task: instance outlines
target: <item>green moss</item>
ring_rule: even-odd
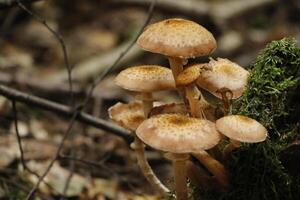
[[[250,72],[250,77],[247,90],[245,92],[242,98],[237,102],[240,106],[232,112],[249,116],[259,121],[267,127],[269,131],[271,139],[278,139],[276,136],[283,134],[282,130],[290,128],[291,123],[294,123],[293,117],[294,119],[293,111],[295,111],[297,104],[291,100],[295,98],[296,93],[296,89],[299,85],[300,81],[300,50],[295,40],[286,38],[279,41],[275,41],[269,44],[263,52],[259,55]]]
[[[228,163],[228,167],[233,175],[231,182],[231,187],[226,192],[205,194],[203,199],[242,200],[289,200],[300,199],[300,178],[296,176],[292,176],[283,166],[279,158],[280,153],[292,139],[300,133],[297,123],[299,119],[299,109],[300,57],[300,49],[295,40],[286,38],[279,41],[275,41],[269,44],[258,57],[256,61],[251,68],[248,86],[243,96],[236,103],[236,107],[230,112],[233,114],[242,114],[253,118],[264,124],[268,130],[269,138],[264,142],[257,144],[246,145],[234,152]]]

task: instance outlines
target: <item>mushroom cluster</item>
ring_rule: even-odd
[[[116,79],[116,84],[125,89],[135,93],[136,97],[135,101],[127,104],[118,103],[109,109],[109,117],[120,125],[132,131],[135,137],[132,147],[136,153],[138,163],[143,173],[152,186],[161,194],[165,194],[170,191],[153,172],[145,156],[145,145],[167,153],[174,167],[174,175],[176,198],[180,200],[187,200],[187,176],[194,176],[196,164],[188,160],[192,157],[196,158],[213,176],[204,175],[196,176],[205,179],[198,182],[204,183],[209,180],[223,189],[230,185],[230,174],[222,162],[230,155],[232,151],[240,146],[242,142],[253,143],[265,141],[268,131],[258,122],[248,117],[237,115],[228,115],[231,105],[231,100],[240,97],[245,89],[249,75],[248,71],[230,60],[221,58],[212,59],[207,63],[188,64],[188,59],[211,54],[217,48],[216,41],[211,33],[199,24],[188,20],[175,18],[161,21],[148,26],[141,35],[137,42],[140,47],[147,51],[162,54],[168,58],[171,68],[155,65],[147,65],[130,67],[120,72]],[[153,107],[154,97],[153,93],[162,90],[177,90],[183,102],[178,104],[173,103]],[[216,108],[202,96],[201,89],[206,90],[222,101],[222,116],[216,115]],[[228,145],[222,148],[217,144],[228,139]],[[193,181],[197,177],[188,177]],[[193,170],[192,174],[187,170]],[[205,187],[205,183],[200,186]]]

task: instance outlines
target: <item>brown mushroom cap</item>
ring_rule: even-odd
[[[137,66],[128,68],[124,70],[119,73],[115,80],[117,85],[118,85],[123,88],[131,91],[142,92],[150,92],[162,90],[167,89],[175,89],[175,83],[171,70],[167,68],[161,66],[153,65],[143,65],[141,66]]]
[[[216,126],[218,131],[219,131],[226,136],[234,140],[236,140],[242,142],[254,143],[263,141],[266,139],[267,135],[267,131],[265,127],[255,120],[251,118],[245,116],[239,115],[229,115],[231,116],[226,116],[221,118],[216,121]]]
[[[197,152],[202,150],[209,149],[218,144],[221,137],[216,128],[214,123],[204,119],[193,118],[178,114],[162,114],[153,117],[146,120],[137,128],[136,133],[139,138],[148,145],[160,150],[175,153],[186,153]]]
[[[200,25],[194,22],[187,20],[186,19],[174,19],[170,19],[164,20],[160,22],[155,23],[146,27],[144,31],[139,38],[137,42],[144,50],[156,53],[159,53],[167,56],[174,57],[187,58],[206,55],[210,54],[216,47],[216,42],[212,34],[206,29]]]
[[[186,67],[176,78],[176,82],[177,86],[186,86],[191,84],[196,81],[199,77],[201,73],[201,69],[202,69],[208,64],[193,64],[193,65]]]
[[[218,58],[216,61],[212,59],[209,63],[209,67],[211,67],[211,70],[203,71],[197,82],[197,84],[219,98],[222,98],[221,94],[217,92],[219,90],[223,88],[227,88],[231,91],[233,95],[233,99],[240,97],[244,91],[246,87],[249,74],[249,72],[237,64],[227,59]]]
[[[118,103],[108,109],[109,117],[114,121],[125,128],[130,130],[135,131],[140,124],[145,120],[143,108],[143,104],[140,102],[132,102],[128,104],[126,104],[118,102]]]

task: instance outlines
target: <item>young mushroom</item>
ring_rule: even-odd
[[[216,122],[216,126],[218,131],[229,138],[230,138],[230,142],[224,149],[224,154],[226,158],[234,149],[238,148],[241,144],[241,142],[254,143],[260,142],[264,141],[267,137],[267,129],[261,124],[255,120],[251,118],[245,116],[239,115],[231,115],[220,118]]]
[[[232,97],[232,99],[236,99],[242,95],[246,87],[249,75],[249,72],[237,64],[227,59],[218,58],[217,60],[212,60],[208,63],[210,70],[203,71],[197,82],[200,87],[208,91],[217,97],[222,99],[224,103],[225,111],[228,111],[230,106],[229,101]],[[231,94],[230,98],[226,97],[227,93]]]
[[[188,100],[190,106],[191,116],[199,118],[203,118],[206,119],[206,114],[208,114],[210,119],[214,119],[213,118],[211,114],[210,116],[209,113],[205,113],[204,110],[209,110],[207,109],[211,108],[210,104],[205,100],[201,93],[198,89],[194,84],[200,76],[202,71],[207,70],[207,64],[194,64],[190,66],[189,66],[182,71],[176,78],[177,87],[184,87],[185,89],[186,96]]]
[[[145,119],[143,108],[143,104],[140,102],[133,102],[126,104],[118,102],[118,103],[108,109],[109,118],[116,122],[117,123],[121,126],[134,132],[137,128]]]
[[[138,92],[142,95],[143,99],[143,110],[144,118],[147,118],[152,107],[153,102],[152,97],[152,92],[162,90],[175,88],[175,82],[170,69],[163,67],[155,65],[142,65],[128,68],[124,70],[119,73],[115,80],[117,85],[123,88],[134,92]],[[159,181],[159,179],[155,175],[152,170],[146,159],[144,152],[144,145],[136,135],[132,146],[136,153],[139,165],[144,175],[153,187],[162,194],[170,191]]]
[[[213,147],[218,144],[219,140],[221,139],[220,135],[216,129],[214,123],[203,119],[193,118],[178,114],[162,114],[153,117],[146,120],[137,128],[136,133],[141,140],[150,146],[156,149],[172,153],[172,161],[174,169],[175,179],[175,185],[176,195],[178,200],[187,200],[186,169],[186,163],[189,153],[202,151]]]
[[[152,108],[152,92],[168,89],[175,89],[175,82],[170,69],[161,66],[155,65],[143,65],[141,66],[137,66],[128,68],[120,72],[117,76],[115,80],[116,84],[121,87],[130,91],[137,92],[141,94],[143,102],[145,114],[146,118]]]

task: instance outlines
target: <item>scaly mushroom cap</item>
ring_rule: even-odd
[[[117,76],[115,80],[117,85],[123,88],[131,91],[142,92],[150,92],[162,90],[167,89],[175,89],[175,83],[171,70],[167,68],[161,66],[153,65],[143,65],[141,66],[137,66],[128,68],[120,72]]]
[[[211,70],[207,70],[202,72],[197,82],[197,84],[219,98],[222,98],[221,94],[216,92],[222,88],[226,88],[230,90],[233,95],[233,99],[240,97],[244,91],[246,87],[249,74],[249,72],[237,64],[227,59],[218,58],[216,61],[212,59],[209,63],[209,67],[211,67]]]
[[[160,150],[175,153],[186,153],[197,152],[202,150],[209,149],[218,144],[219,140],[221,139],[221,135],[217,131],[214,123],[204,119],[193,118],[178,114],[162,114],[150,118],[146,120],[137,128],[136,133],[139,138],[148,145]]]
[[[109,116],[110,118],[121,126],[125,128],[130,130],[135,131],[140,124],[145,120],[143,108],[143,104],[140,102],[132,102],[128,104],[126,104],[118,102],[118,103],[108,109]]]
[[[231,116],[226,116],[221,118],[216,121],[216,124],[217,130],[226,136],[234,140],[251,143],[261,142],[265,140],[267,136],[267,131],[265,127],[255,120],[251,118],[245,116],[239,115],[229,115]]]
[[[186,86],[191,84],[196,81],[199,77],[203,68],[206,68],[204,67],[208,64],[196,64],[189,66],[186,68],[177,76],[176,81],[177,86]]]
[[[144,50],[165,55],[167,56],[174,57],[187,58],[201,56],[210,54],[216,47],[216,42],[212,34],[206,29],[200,25],[194,22],[187,20],[186,19],[174,19],[169,19],[147,26],[144,31],[139,38],[137,42]]]

